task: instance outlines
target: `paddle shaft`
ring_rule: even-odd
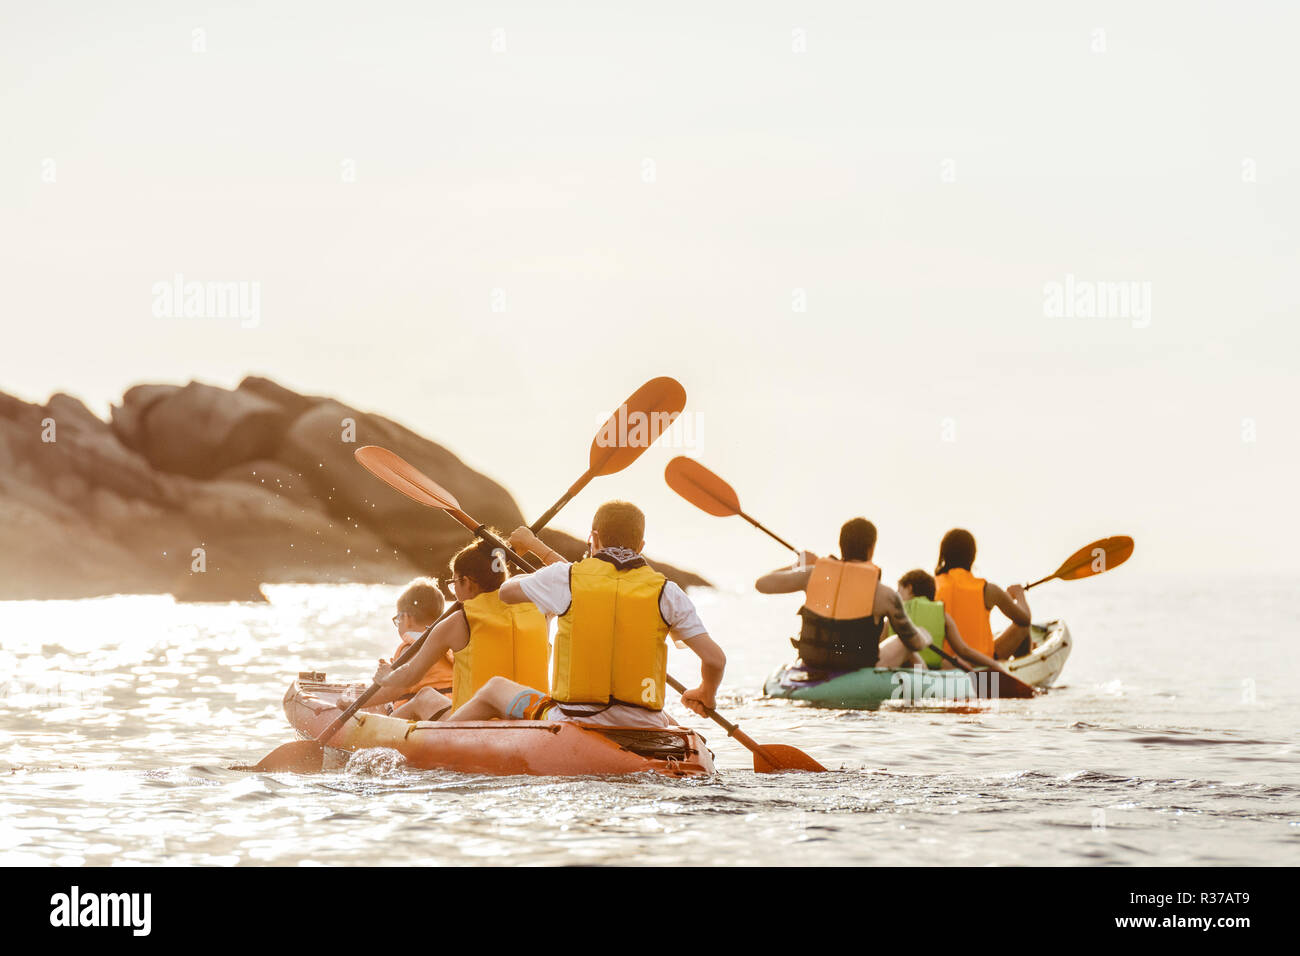
[[[783,546],[796,554],[802,553],[798,549],[744,512],[738,510],[737,514],[743,518],[756,528],[764,532]]]
[[[781,762],[765,751],[763,747],[754,741],[734,724],[728,721],[711,708],[706,707],[705,712],[707,716],[726,730],[728,734],[752,752],[760,757],[776,769],[781,766]],[[671,675],[666,675],[666,682],[681,695],[688,689]]]
[[[378,682],[373,682],[357,699],[316,738],[319,743],[326,743],[362,707],[378,692],[382,685]],[[462,608],[461,602],[456,602],[435,621],[427,627],[420,637],[413,641],[393,663],[392,667],[395,669],[409,660],[418,652],[435,626]]]
[[[517,553],[505,542],[484,525],[476,521],[464,512],[458,509],[444,509],[450,516],[469,530],[476,536],[491,543],[493,547],[502,550],[510,560],[514,562],[518,569],[525,573],[529,573],[539,569],[537,565]]]
[[[492,543],[494,547],[499,548],[525,573],[536,570],[535,566],[516,553],[504,542],[483,525],[478,523],[458,509],[448,509],[447,513],[478,536]],[[374,682],[337,718],[316,738],[318,742],[325,743],[362,707],[380,690],[382,684]],[[393,670],[411,659],[420,649],[435,626],[462,607],[461,603],[457,602],[424,631],[419,638],[412,642],[393,664]]]
[[[969,673],[973,672],[974,668],[966,662],[948,653],[942,649],[931,644],[929,649],[957,667]]]
[[[561,498],[557,501],[540,517],[529,528],[535,535],[545,527],[568,502],[585,488],[596,475],[596,470],[588,469],[568,490]]]

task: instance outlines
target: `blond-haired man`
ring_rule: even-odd
[[[544,569],[506,581],[498,594],[505,603],[531,602],[545,613],[558,616],[550,693],[496,677],[451,716],[453,720],[480,720],[498,717],[574,721],[591,725],[660,727],[671,725],[664,713],[667,643],[669,634],[701,658],[701,684],[682,695],[682,703],[698,715],[715,706],[715,696],[727,662],[723,651],[709,636],[692,602],[682,589],[649,566],[642,555],[646,519],[640,509],[626,501],[610,501],[600,507],[593,518],[587,558],[570,564],[523,526],[511,534],[509,543],[514,550],[531,552],[547,563]]]

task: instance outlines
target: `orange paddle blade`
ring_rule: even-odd
[[[677,456],[666,465],[664,476],[667,484],[684,499],[709,514],[717,516],[734,516],[741,512],[738,496],[732,487],[717,475],[689,457]]]
[[[593,477],[613,474],[626,468],[633,462],[671,426],[685,407],[686,395],[684,387],[672,377],[657,377],[645,383],[616,409],[597,434],[590,449],[589,474]]]
[[[370,445],[359,448],[354,452],[355,459],[377,477],[406,496],[422,504],[448,511],[461,511],[459,504],[452,494],[399,456],[383,447]]]
[[[299,740],[279,746],[256,764],[251,766],[238,766],[231,769],[255,772],[279,772],[312,773],[320,772],[324,764],[324,746],[316,740]]]
[[[1102,573],[1120,565],[1129,559],[1134,549],[1134,540],[1127,536],[1113,536],[1093,542],[1071,555],[1055,573],[1054,577],[1064,580],[1080,579]]]
[[[792,746],[777,744],[763,744],[760,752],[755,751],[753,755],[754,772],[765,773],[793,771],[828,772],[826,768],[804,752]]]

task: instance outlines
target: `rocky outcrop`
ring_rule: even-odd
[[[401,582],[417,574],[442,575],[449,557],[468,540],[463,528],[385,486],[354,461],[353,451],[366,443],[388,447],[455,493],[467,513],[506,531],[525,520],[503,486],[469,468],[451,452],[391,420],[325,398],[299,394],[264,378],[250,377],[233,391],[202,384],[137,386],[127,391],[106,424],[74,397],[57,393],[42,407],[0,393],[0,599],[72,598],[117,593],[170,593],[187,600],[258,600],[262,582]],[[581,540],[548,530],[546,540],[568,557],[582,553]],[[706,583],[697,576],[657,562],[656,566],[683,585]]]
[[[160,471],[200,478],[210,478],[227,468],[252,460],[273,455],[281,442],[292,416],[276,403],[243,390],[231,391],[193,382],[183,388],[155,399],[140,413],[130,432],[135,443],[131,446]]]

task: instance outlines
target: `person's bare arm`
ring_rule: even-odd
[[[705,709],[712,709],[716,707],[716,693],[725,671],[726,655],[720,646],[707,634],[701,634],[684,641],[685,645],[701,659],[701,679],[698,687],[684,692],[681,696],[682,703],[689,709],[701,716],[706,716]]]
[[[468,626],[463,613],[455,613],[438,623],[425,640],[419,651],[408,661],[381,678],[378,671],[375,676],[383,685],[381,693],[391,692],[388,700],[394,699],[419,682],[436,662],[448,652],[462,649],[468,644],[469,636]]]
[[[909,650],[920,651],[931,644],[930,636],[921,629],[916,627],[907,616],[902,601],[897,592],[883,584],[878,584],[875,605],[877,609],[876,613],[884,615],[895,633]]]
[[[954,656],[979,665],[994,668],[1009,677],[1013,676],[1004,667],[992,658],[970,647],[963,640],[953,618],[945,612],[945,650],[949,650]]]
[[[990,582],[986,582],[986,606],[996,607],[1015,625],[1028,627],[1031,623],[1031,614],[1024,588],[1019,585],[1012,585],[1005,590]]]
[[[561,554],[548,546],[526,526],[521,526],[509,535],[508,543],[511,549],[519,553],[532,553],[548,565],[565,560]]]
[[[507,580],[498,591],[498,595],[501,601],[508,604],[525,603],[528,599],[524,594],[520,580],[528,575],[520,575]]]
[[[811,575],[812,566],[816,563],[817,556],[811,552],[805,551],[800,554],[799,560],[795,565],[782,567],[762,576],[756,581],[755,586],[758,591],[766,594],[789,593],[805,590]]]

